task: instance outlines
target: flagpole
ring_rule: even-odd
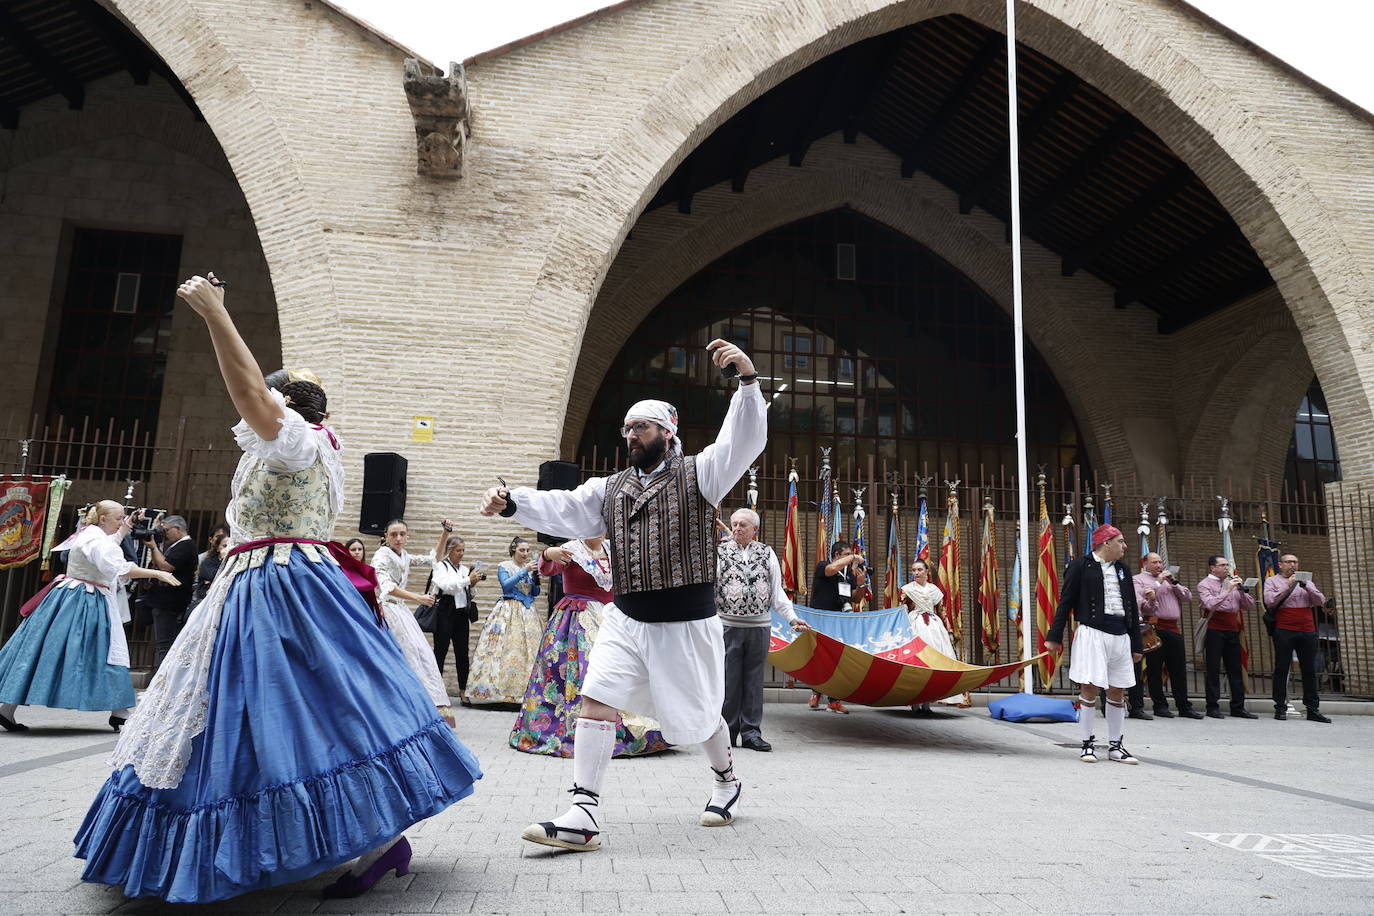
[[[1018,118],[1017,106],[1015,0],[1006,0],[1006,23],[1010,184],[1013,313],[1016,389],[1016,423],[1019,530],[1023,545],[1030,545],[1029,466],[1027,442],[1023,300],[1022,291],[1022,272]],[[1023,647],[1022,660],[1030,659],[1034,650],[1031,635],[1031,615],[1023,613],[1022,627]],[[1030,581],[1029,549],[1025,549],[1021,558],[1021,579],[1025,589]],[[1021,670],[1022,691],[1029,694],[1033,689],[1030,669],[1028,665]]]

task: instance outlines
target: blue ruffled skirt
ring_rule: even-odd
[[[106,598],[102,592],[87,592],[85,585],[73,588],[54,587],[28,618],[24,619],[0,652],[0,703],[93,711],[116,710],[135,705],[135,696],[128,667],[107,665],[110,637],[110,624]]]
[[[285,566],[270,561],[238,574],[227,595],[209,675],[209,705],[205,730],[193,740],[190,762],[178,787],[160,790],[143,787],[131,766],[112,774],[95,799],[76,837],[76,856],[87,860],[83,880],[122,886],[129,896],[159,896],[171,902],[206,902],[311,877],[374,848],[470,794],[481,773],[477,761],[441,719],[397,645],[337,566],[310,561],[297,549]]]

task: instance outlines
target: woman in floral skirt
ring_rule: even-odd
[[[521,751],[567,758],[573,755],[573,729],[581,700],[580,693],[589,654],[600,628],[604,607],[613,601],[612,576],[604,538],[588,538],[545,549],[540,557],[539,572],[546,576],[562,574],[564,595],[552,614],[542,640],[520,712],[509,739],[512,747]],[[614,756],[648,755],[669,748],[652,720],[622,712],[617,723]]]

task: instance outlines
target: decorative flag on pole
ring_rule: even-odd
[[[867,487],[852,488],[855,505],[853,513],[853,551],[866,561],[865,526],[866,513],[862,506],[862,499]],[[872,592],[867,579],[854,598],[855,606],[866,611],[871,605]]]
[[[1075,525],[1073,515],[1073,504],[1071,500],[1064,501],[1065,513],[1061,523],[1064,530],[1065,544],[1065,568],[1077,556],[1075,542]]]
[[[835,544],[843,540],[843,515],[842,500],[839,486],[832,486],[832,505],[831,536],[827,551]]]
[[[1112,486],[1109,482],[1101,485],[1104,491],[1103,502],[1103,514],[1102,525],[1112,525],[1112,503],[1111,490]]]
[[[789,597],[795,598],[798,590],[798,570],[800,566],[800,549],[797,522],[798,497],[797,493],[798,475],[796,468],[796,459],[789,459],[792,466],[788,476],[789,483],[785,527],[785,534],[783,550],[782,571],[783,587]]]
[[[942,607],[944,620],[957,656],[961,652],[963,633],[961,596],[957,488],[961,480],[950,481],[946,480],[949,491],[946,502],[946,517],[938,571],[938,585],[944,596]]]
[[[49,482],[6,476],[0,481],[0,570],[23,566],[39,556],[46,529],[46,519],[49,503]]]
[[[1267,513],[1262,513],[1262,526],[1263,536],[1257,540],[1257,574],[1260,581],[1260,591],[1262,595],[1264,583],[1267,579],[1278,574],[1278,567],[1281,542],[1270,539],[1270,525],[1267,519]]]
[[[1017,658],[1022,659],[1026,658],[1025,649],[1025,641],[1022,628],[1023,586],[1021,574],[1022,545],[1018,526],[1016,541],[1016,551],[1009,597],[1008,602],[1008,616],[1010,624],[1017,634],[1017,641],[1018,645]]]
[[[1054,533],[1046,504],[1045,493],[1046,484],[1045,475],[1041,471],[1038,482],[1040,530],[1036,590],[1037,640],[1037,653],[1049,652],[1044,643],[1059,600],[1058,572],[1054,554]],[[1046,654],[1037,665],[1044,688],[1049,689],[1061,657],[1057,654]]]
[[[925,562],[929,568],[930,555],[927,486],[933,478],[929,477],[923,478],[918,477],[919,489],[919,502],[916,541],[913,560],[920,560]]]
[[[998,578],[994,508],[990,497],[985,499],[983,510],[984,516],[982,539],[982,558],[978,598],[982,613],[982,642],[985,650],[994,660],[997,656],[1000,638],[1000,624]]]
[[[1169,567],[1169,560],[1167,534],[1168,519],[1166,512],[1166,497],[1160,496],[1157,502],[1157,550],[1166,569]]]
[[[832,522],[830,448],[822,447],[822,464],[818,475],[819,491],[819,498],[817,518],[817,534],[815,556],[815,563],[828,563],[830,559],[829,553],[832,542],[830,535]]]
[[[1084,556],[1089,555],[1092,551],[1091,538],[1098,525],[1094,502],[1094,497],[1090,491],[1085,495],[1083,512],[1082,529],[1084,533]]]
[[[1150,525],[1149,520],[1149,504],[1141,501],[1140,506],[1141,511],[1140,522],[1136,532],[1140,535],[1139,569],[1143,571],[1146,558],[1150,551],[1149,546]]]
[[[900,592],[902,580],[901,569],[901,557],[898,538],[898,491],[894,488],[890,492],[889,527],[884,591],[883,596],[883,608],[896,607],[899,603]]]
[[[1237,571],[1232,542],[1231,533],[1233,522],[1229,515],[1229,498],[1217,496],[1221,503],[1220,512],[1217,521],[1218,527],[1222,536],[1222,554],[1229,561],[1233,574]],[[1249,651],[1247,634],[1243,610],[1237,608],[1237,621],[1239,625],[1241,663],[1243,674],[1248,672]]]

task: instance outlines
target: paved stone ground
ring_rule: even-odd
[[[1013,725],[992,721],[984,709],[943,712],[935,718],[857,707],[848,718],[787,703],[769,703],[764,719],[774,753],[737,752],[746,787],[744,816],[731,828],[707,829],[695,824],[708,790],[705,762],[695,749],[613,763],[607,789],[605,849],[589,854],[549,852],[517,840],[523,825],[563,810],[571,763],[518,754],[504,745],[513,714],[488,709],[459,710],[459,734],[478,753],[487,773],[472,797],[407,833],[416,852],[410,876],[385,879],[371,894],[353,901],[321,901],[318,890],[338,873],[210,906],[180,907],[124,898],[118,889],[82,884],[70,841],[105,771],[104,759],[114,741],[101,714],[22,709],[31,733],[0,736],[0,790],[5,801],[0,847],[0,913],[146,913],[170,911],[253,913],[771,913],[1374,913],[1374,717],[1344,715],[1331,725],[1273,719],[1129,722],[1127,745],[1145,762],[1137,767],[1076,762],[1076,724]]]

